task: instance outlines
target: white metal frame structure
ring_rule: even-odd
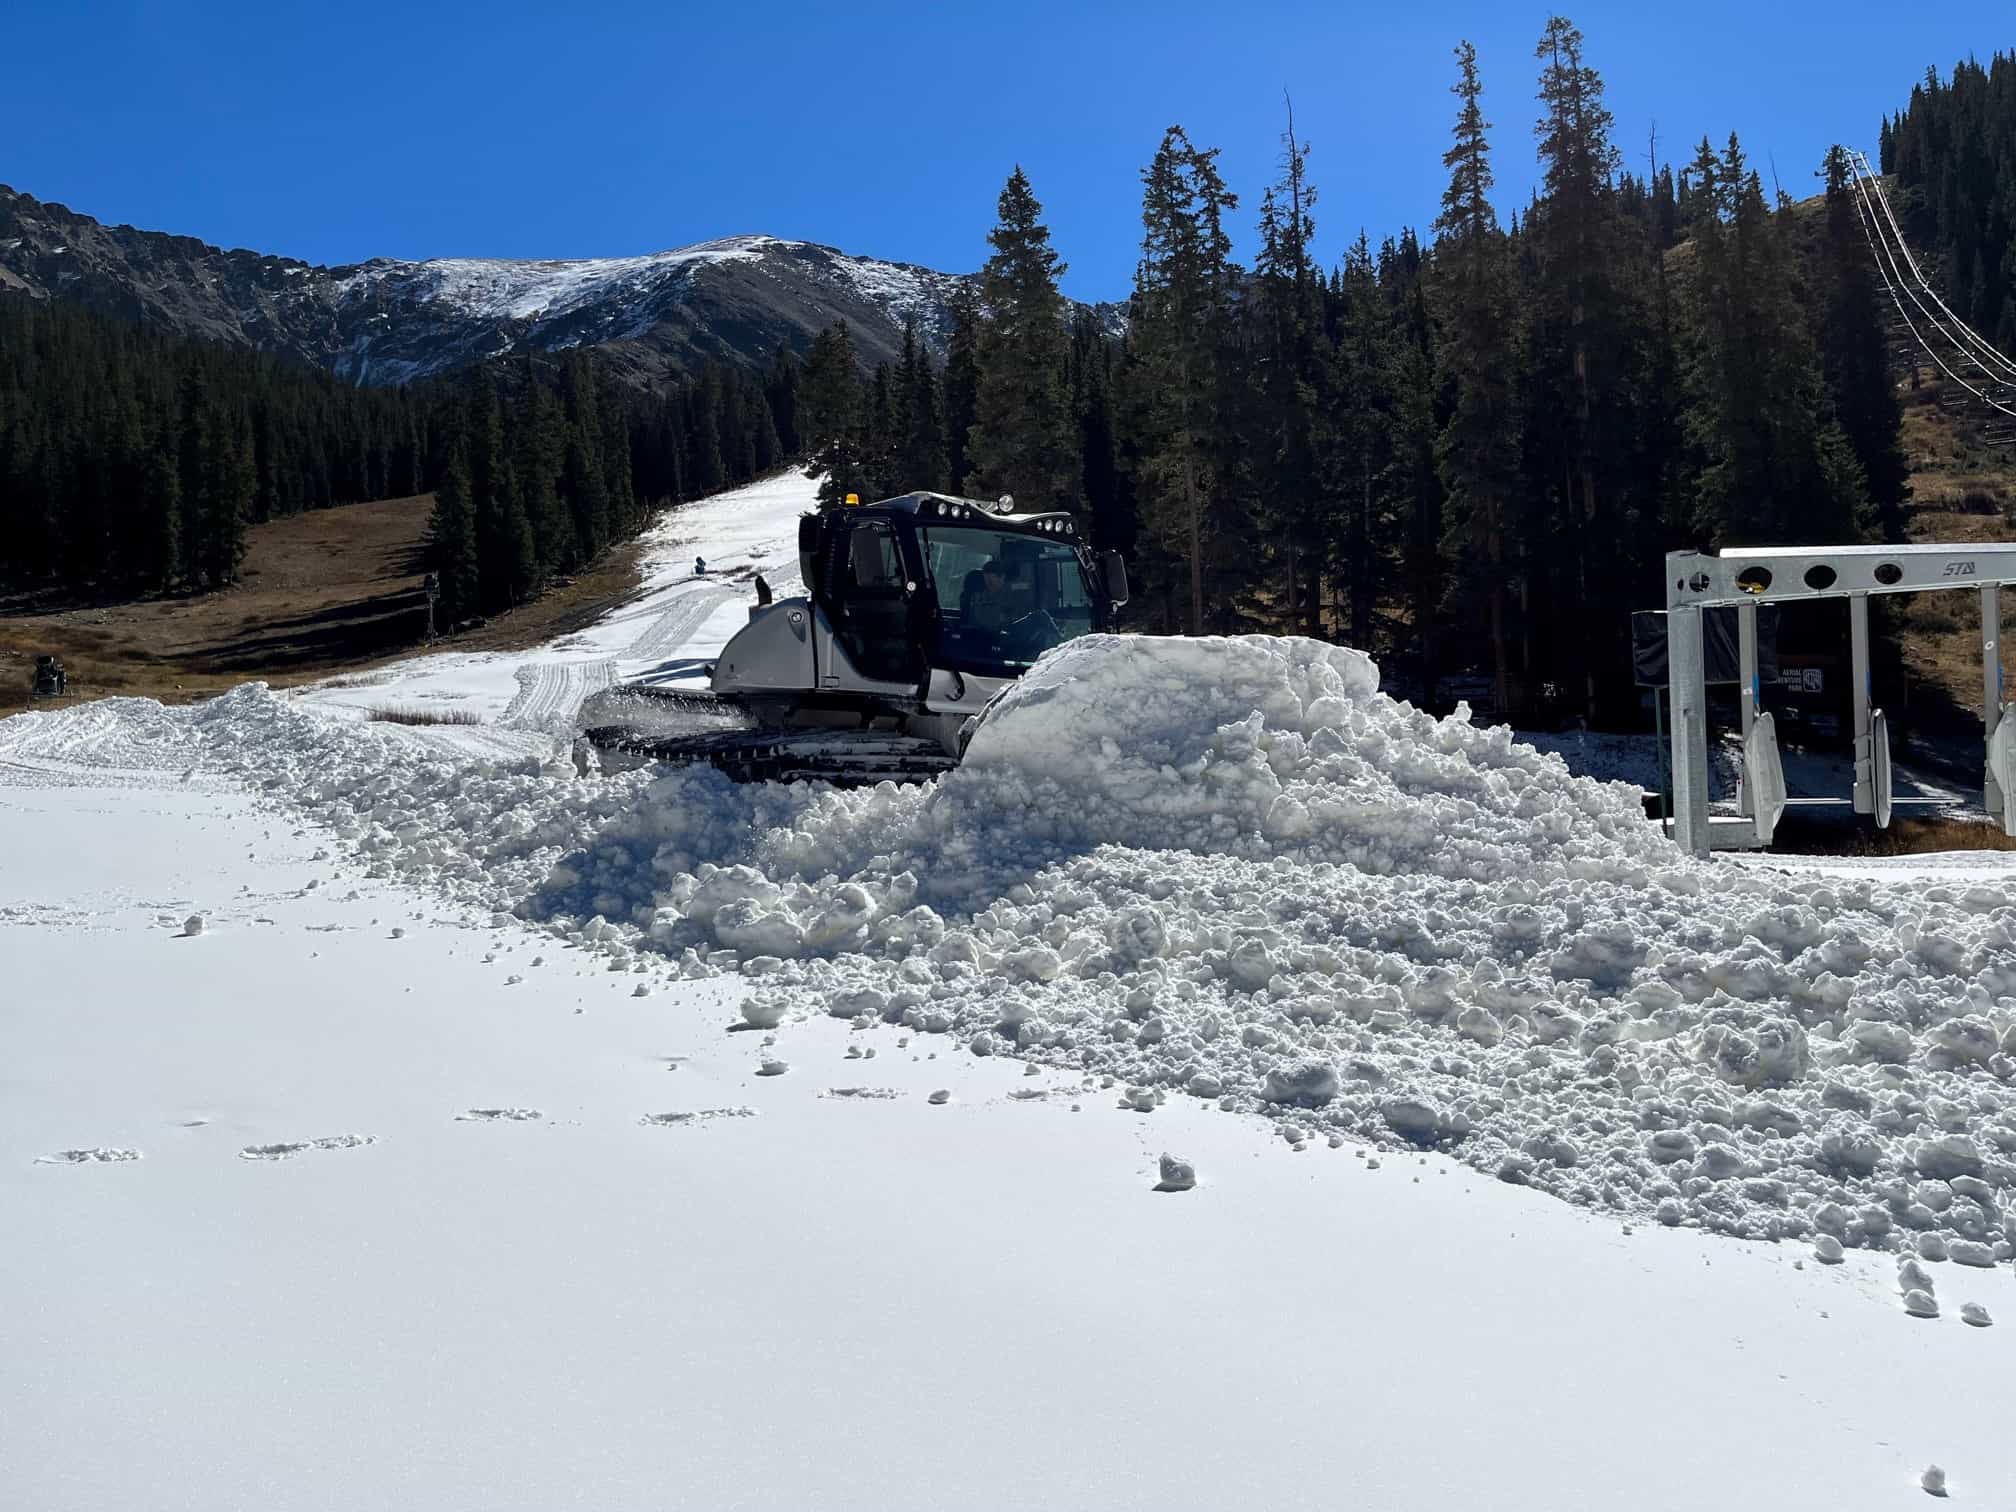
[[[1716,554],[1677,552],[1666,555],[1675,840],[1693,854],[1707,856],[1711,847],[1707,762],[1707,717],[1702,610],[1732,605],[1738,613],[1741,727],[1747,757],[1763,706],[1758,670],[1755,610],[1758,604],[1847,599],[1850,611],[1855,775],[1852,808],[1887,824],[1889,807],[1887,726],[1871,695],[1868,599],[1874,595],[1947,590],[1977,590],[1981,616],[1984,716],[1990,754],[1984,769],[1984,801],[1990,814],[2005,816],[2003,776],[1994,757],[1999,749],[2016,750],[2016,742],[1994,740],[2004,712],[1999,640],[2001,587],[2016,585],[2016,544],[1958,544],[1729,549]],[[1747,816],[1741,845],[1767,844],[1776,816],[1767,806]],[[1767,724],[1760,745],[1774,744]]]

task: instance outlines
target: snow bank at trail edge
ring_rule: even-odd
[[[183,721],[206,770],[235,773],[336,831],[372,868],[525,917],[606,954],[612,971],[742,974],[787,1041],[793,1020],[820,1013],[947,1036],[967,1053],[1007,1053],[1070,1069],[1140,1110],[1185,1096],[1272,1118],[1297,1149],[1356,1139],[1442,1146],[1473,1166],[1577,1202],[1760,1238],[1816,1235],[1976,1265],[2010,1256],[2016,1140],[2016,899],[2005,886],[1876,882],[1689,861],[1645,822],[1634,789],[1572,777],[1562,763],[1458,717],[1437,721],[1377,691],[1377,668],[1361,654],[1300,639],[1187,640],[1094,636],[1055,651],[994,706],[960,768],[933,786],[862,791],[734,786],[709,769],[577,778],[560,753],[497,761],[314,714],[256,685],[158,721]],[[58,744],[53,724],[35,727],[41,752]]]

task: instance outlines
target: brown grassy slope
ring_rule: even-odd
[[[1918,388],[1900,387],[1904,407],[1903,443],[1912,471],[1912,496],[1906,534],[1915,542],[2016,542],[2016,456],[1982,441],[1981,427],[1948,401],[1941,384],[1923,380]],[[1972,593],[1902,595],[1890,601],[1902,664],[1913,685],[1913,706],[1942,705],[1978,718],[1981,700],[1980,612]]]
[[[34,656],[54,653],[65,663],[70,691],[65,700],[35,701],[39,707],[118,694],[144,695],[176,703],[202,698],[251,679],[287,686],[409,654],[423,642],[426,619],[419,554],[432,497],[423,495],[312,512],[252,528],[242,582],[217,593],[100,606],[55,608],[0,600],[0,716],[28,706]],[[637,588],[637,549],[631,546],[609,551],[593,567],[536,601],[436,645],[438,649],[517,649],[575,629]]]

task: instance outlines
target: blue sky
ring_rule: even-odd
[[[1313,151],[1321,253],[1333,261],[1363,225],[1378,238],[1433,219],[1450,116],[1451,48],[1466,36],[1479,46],[1503,206],[1523,205],[1533,180],[1534,46],[1549,10],[1509,4],[1216,3],[1112,4],[585,4],[167,3],[163,0],[12,0],[6,25],[6,139],[0,181],[101,218],[330,263],[374,256],[617,256],[754,230],[955,270],[977,267],[1001,182],[1018,160],[1033,178],[1077,298],[1123,296],[1138,252],[1139,171],[1170,122],[1223,151],[1244,241],[1279,148],[1285,89]],[[1842,139],[1874,151],[1876,126],[1927,66],[2016,44],[2006,6],[1955,0],[1930,13],[1889,3],[1650,5],[1604,0],[1570,8],[1606,81],[1622,150],[1641,165],[1655,122],[1663,154],[1684,160],[1699,137],[1740,131],[1753,163],[1802,195],[1827,144]]]

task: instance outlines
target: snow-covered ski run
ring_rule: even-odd
[[[1086,638],[1055,652],[996,706],[957,772],[906,790],[736,786],[711,769],[580,775],[567,753],[579,701],[610,682],[709,658],[744,620],[753,571],[787,592],[806,482],[788,476],[673,513],[649,540],[646,591],[590,629],[519,656],[440,654],[288,695],[252,685],[192,709],[119,699],[0,722],[0,1203],[16,1242],[0,1248],[1,1503],[35,1509],[865,1507],[1885,1508],[1910,1505],[1930,1464],[1955,1502],[2002,1506],[2016,1493],[2007,1390],[2016,1204],[2016,868],[1987,853],[1893,863],[1687,861],[1643,821],[1638,797],[1462,719],[1436,721],[1384,696],[1368,658],[1311,641]],[[477,715],[469,726],[370,722],[384,708]]]

